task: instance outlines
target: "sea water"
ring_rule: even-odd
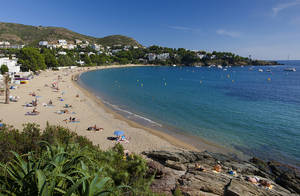
[[[166,67],[168,66],[107,69],[88,72],[81,75],[80,82],[99,96],[105,102],[129,117],[144,120],[156,126],[170,127],[179,132],[198,137],[225,147],[232,148],[251,156],[256,156],[264,159],[282,161],[300,168],[300,61],[283,61],[287,65],[275,66],[260,66],[230,67],[226,70],[217,68],[199,67]],[[294,67],[298,70],[292,73],[283,70],[288,67]],[[263,73],[257,70],[263,68]]]

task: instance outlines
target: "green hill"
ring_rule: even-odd
[[[13,44],[21,44],[34,45],[38,44],[38,42],[43,40],[48,41],[56,41],[59,39],[64,39],[68,41],[73,41],[76,39],[89,41],[91,43],[96,43],[101,44],[106,46],[110,46],[119,44],[124,45],[141,46],[137,41],[132,38],[126,36],[120,35],[113,35],[101,38],[91,37],[93,36],[88,36],[74,32],[65,28],[57,27],[51,27],[35,26],[27,25],[12,23],[8,23],[0,22],[0,41],[8,41]]]

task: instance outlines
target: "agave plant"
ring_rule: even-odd
[[[72,144],[65,146],[60,145],[50,146],[47,142],[42,142],[45,148],[45,150],[41,152],[40,156],[34,156],[33,152],[27,154],[22,156],[14,152],[15,159],[5,165],[1,163],[0,186],[0,193],[8,195],[39,195],[43,196],[54,195],[83,195],[87,196],[100,195],[108,195],[116,193],[120,193],[122,189],[130,190],[130,186],[120,186],[116,187],[112,179],[106,176],[98,162],[90,159],[86,154],[90,154],[86,148],[80,149],[78,145]]]

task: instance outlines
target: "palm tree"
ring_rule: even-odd
[[[10,78],[8,74],[5,74],[4,78],[5,88],[6,89],[5,92],[5,104],[9,104],[9,93],[10,95],[9,86],[9,82]]]

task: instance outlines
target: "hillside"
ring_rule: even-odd
[[[74,41],[75,39],[84,40],[88,41],[92,43],[98,43],[103,45],[110,46],[118,44],[124,45],[141,46],[138,42],[132,38],[126,36],[120,35],[113,35],[101,38],[91,37],[93,36],[88,36],[74,32],[65,28],[57,27],[47,27],[26,25],[13,23],[6,23],[0,22],[0,41],[8,41],[13,44],[19,44],[36,45],[39,41],[43,40],[50,41],[55,41],[59,39],[64,39],[68,41]]]

